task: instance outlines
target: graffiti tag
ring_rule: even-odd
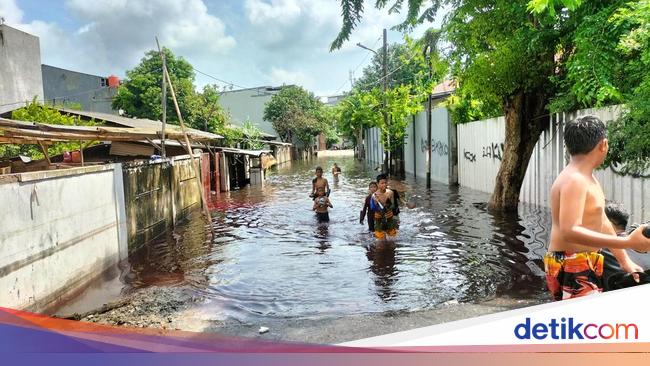
[[[502,143],[499,144],[495,143],[491,143],[491,144],[482,148],[482,156],[494,159],[498,159],[500,162],[502,159],[502,157],[504,149],[504,144]]]
[[[436,154],[440,156],[448,156],[449,154],[449,149],[447,144],[440,141],[434,140],[433,140],[430,146],[431,146],[431,151]],[[421,150],[423,154],[427,149],[427,144],[426,140],[422,138],[421,141]]]
[[[476,162],[476,155],[468,151],[464,150],[464,158],[469,161],[472,162]]]

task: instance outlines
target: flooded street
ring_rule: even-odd
[[[268,321],[313,320],[391,312],[430,310],[450,303],[482,303],[489,300],[515,302],[519,299],[536,302],[547,301],[541,264],[550,225],[550,216],[546,210],[522,207],[518,217],[495,217],[484,209],[489,195],[470,190],[433,183],[430,192],[423,185],[409,178],[399,186],[407,200],[416,204],[414,210],[402,205],[400,233],[394,245],[375,246],[373,235],[358,220],[370,180],[377,174],[352,159],[336,159],[344,173],[336,183],[329,172],[334,159],[308,162],[295,162],[271,172],[264,187],[250,187],[222,194],[212,214],[216,237],[211,242],[207,240],[206,228],[199,215],[194,215],[173,234],[150,244],[131,256],[130,264],[116,271],[114,281],[96,286],[94,295],[82,295],[58,311],[59,315],[87,311],[92,307],[89,298],[109,288],[121,288],[121,293],[134,295],[155,287],[183,293],[191,303],[178,303],[185,317],[202,324],[201,329],[218,322],[258,324]],[[329,225],[317,225],[309,196],[313,167],[322,165],[332,188]]]

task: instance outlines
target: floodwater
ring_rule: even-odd
[[[264,187],[251,187],[223,194],[213,201],[212,223],[217,237],[209,241],[205,224],[197,214],[171,235],[148,245],[130,258],[130,265],[121,269],[121,292],[130,292],[153,285],[190,288],[205,314],[209,314],[210,320],[233,320],[249,322],[270,318],[315,318],[392,311],[411,311],[429,309],[454,299],[460,302],[479,302],[498,297],[525,299],[546,299],[541,259],[545,251],[550,225],[550,215],[548,210],[523,206],[515,216],[495,216],[484,210],[488,195],[471,190],[434,183],[429,191],[422,183],[408,178],[400,184],[406,199],[417,204],[412,210],[402,206],[400,233],[394,244],[377,246],[373,237],[358,220],[370,179],[377,173],[364,167],[363,163],[350,159],[336,159],[344,172],[336,182],[329,173],[333,159],[297,162],[281,167],[270,173]],[[332,188],[330,224],[318,225],[311,209],[312,202],[308,195],[315,165],[322,165]]]

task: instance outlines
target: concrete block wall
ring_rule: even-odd
[[[121,165],[108,165],[0,176],[0,200],[3,204],[0,220],[2,227],[0,231],[0,306],[35,311],[41,311],[54,304],[65,295],[80,289],[107,269],[127,257],[126,226]]]

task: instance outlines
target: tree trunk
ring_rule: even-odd
[[[509,98],[505,106],[505,119],[506,123],[505,134],[504,153],[500,168],[496,178],[496,184],[489,203],[489,209],[497,211],[516,211],[518,207],[520,191],[533,150],[542,132],[549,122],[549,118],[546,114],[545,109],[547,102],[544,91],[521,93]]]

